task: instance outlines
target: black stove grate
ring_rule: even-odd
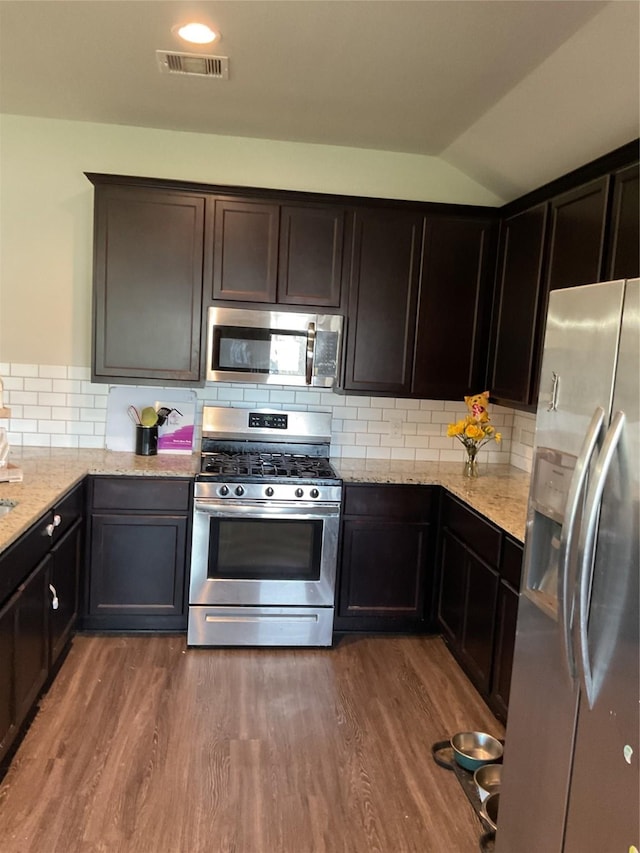
[[[212,452],[202,456],[201,473],[215,477],[227,478],[236,477],[299,479],[336,479],[336,474],[326,457],[317,457],[288,453],[250,452]]]

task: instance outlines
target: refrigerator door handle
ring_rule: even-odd
[[[588,621],[590,596],[593,574],[599,512],[605,484],[625,426],[625,413],[619,410],[614,416],[604,441],[594,472],[593,480],[588,492],[578,550],[578,575],[576,599],[578,607],[577,634],[579,677],[590,709],[595,699],[594,683],[588,644]]]
[[[547,407],[547,412],[557,411],[558,405],[558,398],[559,382],[560,378],[558,374],[554,371],[552,371],[552,383],[551,396],[550,401]]]
[[[569,676],[572,680],[576,676],[575,657],[572,642],[572,629],[574,590],[571,574],[572,556],[576,547],[577,538],[575,534],[576,521],[582,498],[591,460],[597,448],[598,441],[601,435],[605,420],[605,410],[601,407],[597,407],[593,414],[582,445],[571,480],[564,516],[560,541],[558,583],[558,610],[559,630],[563,656]]]

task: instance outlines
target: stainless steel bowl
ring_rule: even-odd
[[[465,769],[475,771],[478,767],[495,762],[500,759],[503,753],[503,746],[497,739],[490,735],[482,732],[462,732],[454,735],[450,741],[456,762]]]
[[[500,792],[494,792],[489,794],[485,800],[481,804],[480,811],[482,819],[484,820],[491,829],[495,831],[497,828]]]
[[[487,764],[478,768],[474,773],[474,781],[476,785],[481,802],[485,800],[489,794],[499,791],[501,780],[502,764]]]

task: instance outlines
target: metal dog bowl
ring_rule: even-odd
[[[450,741],[455,760],[459,765],[468,770],[473,771],[484,765],[498,761],[503,755],[503,746],[497,739],[488,734],[480,732],[462,732],[454,735]]]
[[[502,764],[487,764],[478,768],[474,773],[474,781],[476,785],[481,802],[482,802],[492,793],[499,791],[501,780]]]
[[[489,794],[485,800],[481,803],[480,812],[482,818],[493,831],[497,830],[497,825],[499,805],[499,798],[500,794],[496,791]]]

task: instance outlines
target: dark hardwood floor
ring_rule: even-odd
[[[183,636],[78,636],[0,786],[0,852],[5,853],[370,853],[473,853],[483,828],[453,774],[435,765],[430,753],[431,744],[463,729],[484,729],[502,738],[504,730],[475,692],[438,637],[345,637],[331,650],[232,649],[187,650]]]

